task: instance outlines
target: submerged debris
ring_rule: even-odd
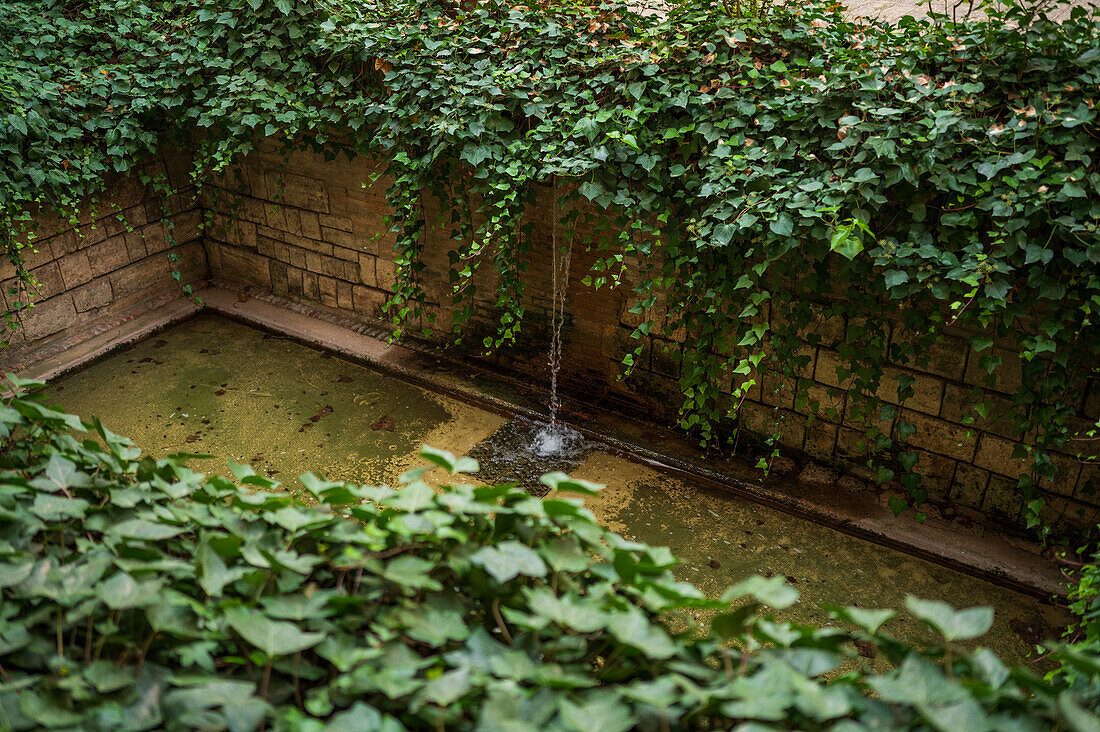
[[[382,430],[393,432],[396,426],[396,421],[387,414],[382,416],[378,420],[371,424],[371,429],[375,431]]]

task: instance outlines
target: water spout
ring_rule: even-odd
[[[548,363],[550,378],[550,399],[549,404],[551,429],[557,426],[557,416],[560,406],[560,399],[558,395],[558,381],[561,364],[562,348],[562,331],[569,280],[571,259],[572,239],[568,238],[567,243],[560,251],[557,244],[558,206],[555,197],[552,221],[552,283],[553,289],[551,331],[551,344]]]
[[[572,246],[572,238],[568,237],[566,245],[559,249],[557,238],[558,216],[558,203],[555,197],[552,221],[552,266],[553,288],[551,330],[551,343],[548,362],[550,380],[549,423],[541,427],[535,434],[531,449],[537,455],[544,458],[564,455],[574,448],[582,439],[579,433],[558,422],[558,414],[560,407],[560,398],[558,391],[562,354],[562,332],[569,281]]]

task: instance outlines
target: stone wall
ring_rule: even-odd
[[[282,169],[283,155],[260,151],[231,172],[235,193],[222,191],[203,203],[215,211],[215,224],[206,238],[207,255],[213,274],[382,323],[382,308],[394,284],[393,237],[385,232],[383,218],[389,211],[384,195],[388,183],[384,176],[371,185],[371,176],[379,172],[377,163],[366,159],[328,161],[310,153],[295,153]],[[923,368],[889,367],[879,397],[896,404],[897,379],[905,373],[913,378],[914,395],[882,429],[892,431],[900,418],[917,426],[910,442],[920,453],[919,465],[933,498],[976,509],[1004,521],[1018,521],[1023,505],[1014,487],[1021,462],[1010,457],[1016,444],[1005,414],[1020,378],[1018,358],[1001,347],[994,351],[1005,359],[996,388],[987,391],[995,406],[989,419],[966,425],[972,387],[981,383],[977,357],[960,332],[938,345]],[[601,399],[663,419],[673,417],[680,402],[676,361],[666,353],[680,347],[675,333],[652,338],[631,378],[620,382],[621,360],[637,317],[629,313],[629,287],[596,291],[579,284],[594,256],[575,247],[571,271],[563,378],[566,390],[589,401]],[[743,424],[758,434],[780,433],[783,446],[798,453],[860,473],[858,466],[865,426],[853,417],[847,381],[838,379],[836,346],[844,336],[846,323],[835,319],[816,324],[823,342],[805,351],[811,360],[800,374],[809,384],[817,418],[809,423],[794,407],[794,394],[776,374],[764,373],[742,408]],[[540,205],[530,214],[538,232],[528,271],[528,319],[521,344],[495,357],[498,365],[544,381],[553,275],[550,258],[550,206]],[[1095,526],[1100,478],[1096,466],[1083,466],[1067,454],[1054,456],[1060,470],[1056,483],[1043,486],[1050,520]],[[426,202],[427,237],[425,283],[431,305],[445,331],[449,324],[446,254],[451,245],[438,224],[439,206]],[[483,276],[478,282],[482,297],[481,322],[489,320],[492,282]],[[1094,383],[1080,414],[1095,419],[1100,408],[1100,392]]]
[[[327,161],[310,153],[294,153],[283,168],[284,156],[264,148],[226,173],[227,187],[208,186],[198,201],[188,187],[167,203],[185,280],[208,274],[334,310],[385,328],[389,320],[381,309],[393,290],[396,272],[392,237],[385,229],[387,179],[370,180],[380,167],[369,159]],[[19,315],[22,324],[2,362],[11,366],[25,352],[78,335],[95,323],[154,299],[180,295],[172,280],[160,196],[131,177],[110,181],[98,206],[82,211],[75,225],[48,215],[38,217],[37,252],[27,258],[44,291],[34,308]],[[959,332],[935,348],[924,367],[889,366],[879,397],[894,403],[899,376],[912,376],[914,394],[883,429],[894,432],[899,418],[917,426],[910,442],[920,454],[919,466],[933,499],[978,510],[1004,522],[1018,521],[1023,505],[1013,485],[1021,463],[1011,457],[1017,444],[1005,414],[1020,378],[1019,362],[1008,349],[994,347],[1004,361],[996,387],[987,391],[995,406],[989,419],[966,425],[971,389],[981,382],[977,357]],[[622,354],[637,343],[629,337],[639,317],[630,313],[630,285],[596,290],[581,284],[595,257],[578,244],[573,251],[565,329],[564,390],[584,403],[612,407],[660,422],[674,418],[680,403],[676,352],[684,336],[656,326],[631,377],[620,381]],[[845,338],[846,322],[821,318],[815,326],[822,342],[805,350],[810,362],[798,374],[809,384],[814,421],[795,408],[793,388],[779,376],[765,371],[741,408],[742,425],[760,435],[778,434],[787,453],[827,463],[869,480],[859,467],[864,426],[854,416],[848,381],[839,380],[837,345]],[[537,238],[528,262],[525,323],[518,345],[492,357],[496,366],[545,384],[553,283],[551,244],[553,215],[546,192],[530,215]],[[1056,454],[1058,481],[1043,487],[1049,520],[1095,526],[1100,475],[1096,465],[1084,466],[1067,454]],[[426,199],[425,288],[440,331],[449,333],[451,296],[447,275],[448,236],[440,227],[438,205]],[[477,330],[491,331],[493,280],[485,272],[478,276],[479,306],[467,343],[480,343]],[[181,153],[151,162],[183,187],[190,162]],[[1100,412],[1100,390],[1094,382],[1080,408],[1082,423]],[[14,273],[9,265],[0,267],[5,293]],[[210,225],[200,234],[202,215],[210,214]]]
[[[124,312],[138,304],[179,295],[179,287],[171,278],[171,272],[178,268],[187,282],[205,274],[207,269],[200,234],[201,211],[193,188],[185,187],[169,201],[133,176],[113,178],[104,185],[102,194],[94,204],[85,205],[72,221],[49,212],[36,215],[33,235],[24,251],[27,266],[40,285],[31,307],[17,313],[21,327],[5,336],[11,344],[0,360],[4,365],[16,364],[23,354],[48,344],[82,336],[90,326]],[[184,184],[190,164],[189,157],[181,153],[158,158],[144,166],[149,173],[165,172],[174,185]],[[10,288],[17,283],[13,266],[3,257],[0,266],[0,282],[6,310],[11,306]],[[169,229],[177,244],[173,249],[182,260],[177,266],[168,260]]]

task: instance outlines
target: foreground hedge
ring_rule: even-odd
[[[957,644],[984,634],[993,619],[988,607],[956,612],[942,603],[908,599],[908,609],[942,636],[939,645],[911,649],[885,631],[893,611],[838,607],[833,615],[855,631],[780,624],[759,613],[761,606],[788,607],[799,595],[780,578],[749,577],[715,601],[670,574],[675,560],[668,550],[631,542],[597,525],[580,500],[557,492],[589,493],[597,487],[556,473],[542,477],[552,493],[540,500],[515,487],[458,485],[434,493],[413,470],[402,489],[360,486],[303,476],[308,501],[276,490],[278,484],[234,464],[240,484],[188,470],[181,455],[155,461],[94,420],[90,424],[21,393],[0,404],[0,725],[1,729],[191,729],[398,730],[406,728],[543,730],[714,729],[752,721],[757,729],[1094,729],[1100,658],[1069,646],[1052,652],[1074,670],[1074,681],[1044,681],[1025,668],[1008,668],[989,650],[966,651]],[[699,608],[721,611],[707,632],[674,631],[666,620]],[[426,448],[423,457],[455,474],[477,468],[475,461]],[[893,671],[873,674],[853,647],[856,642],[891,661]]]

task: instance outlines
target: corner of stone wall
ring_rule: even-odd
[[[58,341],[77,338],[95,322],[112,317],[173,291],[182,292],[170,274],[178,268],[185,283],[205,277],[208,268],[199,233],[202,213],[194,188],[185,188],[167,202],[135,176],[118,176],[105,183],[101,195],[77,212],[73,220],[45,211],[35,216],[34,236],[25,248],[26,266],[40,285],[29,306],[15,313],[20,326],[10,334],[10,347],[0,354],[0,364],[13,364],[25,354]],[[14,304],[9,290],[17,284],[15,268],[7,260],[0,264],[0,282],[6,310]],[[169,170],[189,165],[182,152],[150,161],[147,165]],[[180,258],[178,265],[169,260],[169,248]]]

